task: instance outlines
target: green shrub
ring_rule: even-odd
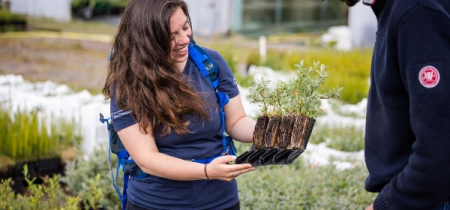
[[[25,17],[21,15],[13,13],[11,13],[0,8],[0,32],[20,31],[25,31],[27,28],[27,21]]]
[[[247,58],[246,62],[249,66],[251,65],[260,66],[261,64],[260,57],[259,53],[255,50],[251,50],[248,55]]]
[[[218,51],[220,54],[225,60],[229,66],[234,75],[235,74],[240,73],[236,70],[238,70],[238,66],[239,60],[238,55],[232,51],[228,50],[229,49],[233,47],[229,44],[224,44],[220,46],[222,47],[214,48],[214,49]]]
[[[262,115],[267,116],[284,116],[290,114],[301,115],[305,115],[311,118],[316,117],[323,111],[320,108],[320,99],[340,98],[340,92],[342,88],[338,88],[330,89],[326,92],[320,91],[321,85],[323,85],[325,80],[329,78],[325,65],[315,61],[312,66],[306,67],[302,59],[299,64],[295,65],[297,67],[295,76],[288,81],[290,82],[277,81],[274,89],[270,87],[271,80],[264,77],[257,83],[251,87],[249,91],[250,93],[247,97],[251,103],[260,103]]]
[[[372,52],[370,49],[362,50],[355,50],[346,52],[328,49],[323,49],[319,50],[291,51],[268,50],[266,60],[261,60],[259,53],[255,50],[250,50],[246,56],[243,56],[247,65],[267,66],[274,70],[290,71],[295,70],[295,64],[298,64],[302,59],[306,63],[313,63],[316,61],[320,61],[327,64],[330,67],[326,70],[329,72],[330,79],[327,80],[323,86],[325,90],[337,87],[343,87],[342,95],[341,99],[346,102],[354,104],[360,101],[367,96],[369,85],[368,81],[370,76],[370,67]]]
[[[13,13],[11,13],[7,11],[0,8],[0,22],[7,23],[12,23],[22,21],[26,21],[25,17],[21,15]]]
[[[338,150],[343,151],[360,151],[364,149],[364,133],[363,129],[352,126],[337,126],[333,127],[325,125],[316,124],[310,137],[309,142],[316,144],[324,142],[326,143],[328,147]]]
[[[364,190],[364,181],[367,175],[367,169],[362,165],[356,164],[352,169],[338,170],[333,164],[317,167],[310,165],[304,164],[301,157],[292,164],[288,165],[270,166],[260,167],[255,171],[242,175],[237,178],[239,189],[241,209],[284,209],[288,210],[293,209],[317,210],[328,209],[332,210],[351,209],[363,209],[368,205],[372,203],[375,198],[375,194],[369,193]]]
[[[290,165],[279,165],[259,167],[255,171],[242,175],[237,178],[238,183],[241,208],[246,210],[271,209],[284,209],[288,210],[292,209],[319,210],[328,209],[332,210],[353,209],[363,209],[367,206],[372,203],[377,194],[369,193],[364,190],[365,179],[368,174],[366,167],[360,162],[348,160],[354,164],[352,168],[343,170],[337,169],[333,164],[333,159],[329,165],[317,166],[307,163],[301,156]],[[251,145],[234,141],[235,143],[238,155],[250,149]]]
[[[9,179],[1,180],[0,187],[0,200],[3,202],[0,202],[0,209],[7,210],[12,210],[13,208],[13,203],[15,200],[15,195],[11,187],[12,181],[12,180],[10,177]]]
[[[19,194],[15,195],[11,187],[12,182],[11,178],[3,180],[1,180],[0,189],[0,209],[11,210],[38,210],[45,209],[54,210],[58,209],[73,210],[78,210],[80,198],[76,197],[66,196],[63,192],[59,183],[60,175],[56,175],[51,178],[47,176],[43,178],[43,184],[39,185],[35,183],[36,177],[30,178],[26,164],[23,171],[25,180],[28,185],[28,191],[23,195]]]
[[[270,68],[276,71],[283,70],[283,63],[282,61],[285,57],[283,52],[282,51],[274,50],[268,50],[265,59],[262,59],[258,51],[256,50],[251,50],[248,56],[247,63],[248,65],[265,66]],[[295,64],[296,64],[301,60],[298,60]]]
[[[76,160],[69,161],[66,165],[65,176],[60,179],[67,185],[67,189],[72,195],[77,195],[82,198],[91,198],[91,203],[109,210],[121,209],[121,202],[112,184],[111,175],[108,158],[108,151],[103,147],[101,148],[96,148],[89,157],[88,159],[85,159],[82,154],[77,156]],[[95,202],[91,193],[93,186],[95,186],[96,190],[101,190],[102,197],[97,197]],[[117,180],[118,180],[119,188],[122,189],[123,174],[121,171]],[[117,158],[112,158],[112,164],[114,173],[115,175],[115,169],[117,162]]]

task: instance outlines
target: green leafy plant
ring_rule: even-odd
[[[261,107],[262,115],[272,116],[276,115],[281,116],[289,114],[305,115],[311,118],[315,117],[321,113],[319,99],[339,98],[343,88],[334,88],[327,91],[320,91],[320,87],[329,76],[325,69],[327,67],[319,62],[314,62],[314,65],[309,68],[305,67],[303,60],[300,63],[296,65],[297,69],[295,77],[288,82],[278,81],[275,87],[271,89],[269,86],[271,82],[270,80],[264,78],[259,82],[250,88],[250,94],[247,96],[251,103],[260,103]]]
[[[260,103],[262,115],[258,117],[253,136],[253,142],[254,150],[244,153],[236,160],[241,163],[250,161],[253,164],[278,164],[291,163],[305,148],[315,122],[315,117],[322,113],[320,106],[320,99],[339,98],[342,88],[335,88],[325,91],[319,89],[324,82],[328,77],[325,65],[318,62],[314,62],[314,66],[307,68],[302,60],[297,66],[297,70],[294,77],[287,82],[278,81],[274,88],[270,87],[270,80],[264,78],[258,83],[251,87],[248,97],[251,103]],[[286,156],[291,156],[293,151],[298,153],[295,157],[286,159]],[[260,154],[259,162],[255,160],[256,154]],[[261,155],[264,150],[267,154]],[[268,152],[267,149],[275,149]]]
[[[300,157],[299,160],[288,166],[282,165],[262,167],[258,167],[256,171],[244,174],[237,179],[239,188],[240,204],[242,209],[287,209],[319,210],[328,209],[336,210],[343,209],[363,209],[367,206],[372,203],[377,195],[364,190],[364,181],[368,173],[364,164],[353,162],[354,166],[347,169],[337,169],[331,160],[329,165],[320,166],[309,164]]]
[[[70,210],[79,210],[79,197],[74,197],[66,196],[63,192],[59,183],[60,175],[56,175],[51,178],[47,176],[43,178],[43,184],[35,184],[36,177],[31,178],[27,165],[24,165],[23,170],[24,178],[28,185],[28,192],[22,195],[18,194],[16,197],[11,187],[12,182],[10,178],[1,181],[0,189],[0,198],[2,202],[0,202],[0,209],[12,210],[18,209],[37,210],[46,209],[59,210],[63,209]]]
[[[353,126],[336,126],[320,125],[316,125],[311,135],[310,142],[315,144],[322,143],[322,142],[326,143],[328,147],[341,151],[346,151],[350,152],[355,151],[360,151],[364,149],[364,134],[363,129]]]
[[[95,148],[93,152],[89,156],[89,158],[85,158],[82,154],[78,155],[76,159],[69,161],[66,165],[65,176],[60,179],[67,185],[67,190],[72,194],[77,195],[90,205],[107,209],[113,210],[121,208],[121,202],[112,184],[111,175],[108,158],[108,151],[104,146],[99,148]],[[119,172],[118,183],[121,190],[122,185],[123,174]],[[117,162],[117,158],[113,158],[111,163],[114,168]],[[92,194],[93,192],[97,193]]]
[[[13,208],[13,204],[15,197],[14,193],[11,187],[10,187],[12,183],[12,179],[10,178],[2,180],[1,179],[0,190],[0,200],[3,202],[0,202],[0,209],[8,210],[12,210]]]

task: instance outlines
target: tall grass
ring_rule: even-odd
[[[18,108],[16,112],[12,113],[12,107],[5,104],[0,104],[0,133],[3,133],[0,136],[0,154],[16,160],[25,160],[43,157],[52,157],[60,155],[60,151],[65,148],[78,144],[81,140],[80,135],[76,133],[74,121],[68,122],[62,118],[56,118],[52,117],[49,119],[42,115],[42,112],[36,108],[29,111],[25,109]]]

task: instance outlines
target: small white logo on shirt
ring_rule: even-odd
[[[419,73],[419,80],[422,85],[423,86],[427,88],[432,88],[438,85],[438,84],[440,80],[440,76],[439,72],[435,67],[431,66],[426,66],[422,68]]]
[[[131,113],[131,111],[119,110],[111,114],[111,119],[114,120],[119,118],[125,115],[127,115]]]

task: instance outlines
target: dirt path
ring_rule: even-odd
[[[108,57],[110,52],[111,46],[110,42],[100,41],[92,41],[71,39],[59,38],[0,38],[0,74],[13,74],[22,75],[25,79],[33,81],[44,81],[49,80],[59,83],[68,85],[76,90],[87,89],[96,95],[100,92],[107,74]]]

